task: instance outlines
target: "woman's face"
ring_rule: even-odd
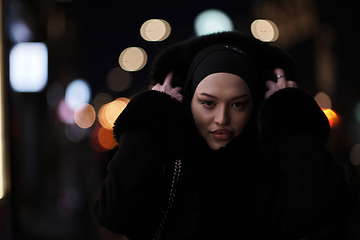
[[[200,82],[195,91],[191,104],[191,108],[195,121],[196,127],[201,136],[204,138],[211,149],[215,150],[226,145],[234,138],[240,134],[251,117],[253,106],[250,89],[244,80],[240,77],[236,75],[228,73],[214,73],[206,77]]]

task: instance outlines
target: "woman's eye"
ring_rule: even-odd
[[[245,106],[246,103],[244,102],[236,102],[232,104],[233,107],[238,108],[243,108],[241,107]]]
[[[207,107],[213,106],[215,104],[211,101],[200,101],[202,105],[203,105]]]
[[[204,103],[203,101],[203,104],[209,106],[213,105],[213,102],[209,101],[205,101]]]

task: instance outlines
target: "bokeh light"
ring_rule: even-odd
[[[46,98],[49,105],[49,106],[54,107],[56,107],[61,100],[62,99],[64,98],[64,89],[62,85],[58,82],[54,82],[47,88],[46,93]]]
[[[323,108],[327,109],[331,109],[332,105],[330,97],[325,93],[324,92],[320,92],[316,94],[314,98],[317,102],[320,107]]]
[[[106,112],[107,110],[107,108],[109,104],[108,102],[107,104],[105,104],[99,109],[98,114],[98,120],[102,127],[107,128],[105,129],[110,129],[114,126],[113,125],[112,123],[108,121]]]
[[[46,86],[48,77],[48,57],[47,48],[44,43],[27,42],[25,43],[18,43],[11,49],[9,59],[9,64],[10,84],[13,90],[19,92],[38,92],[42,90]]]
[[[355,166],[360,164],[360,144],[357,144],[353,146],[350,152],[350,160],[353,165],[355,165]]]
[[[103,92],[96,94],[92,101],[92,105],[94,108],[97,113],[103,105],[110,102],[114,100],[114,98],[108,93]]]
[[[98,113],[98,118],[100,125],[106,129],[111,130],[112,130],[115,121],[120,114],[125,108],[129,100],[126,98],[119,98],[109,103],[103,105],[100,109]]]
[[[262,19],[258,19],[254,21],[253,21],[251,25],[251,31],[254,37],[264,42],[273,42],[277,40],[279,36],[279,32],[278,28],[275,23],[269,20]]]
[[[334,127],[338,124],[340,120],[338,115],[334,110],[330,109],[323,109],[325,108],[322,109],[328,119],[330,126],[330,127]]]
[[[93,106],[87,103],[82,103],[84,104],[81,104],[75,109],[74,114],[74,120],[76,124],[77,125],[81,128],[85,129],[91,127],[95,121],[96,117],[95,108],[94,110]]]
[[[57,115],[60,121],[65,124],[73,124],[75,123],[74,116],[74,111],[68,107],[68,106],[65,101],[65,99],[62,99],[58,105],[57,108]]]
[[[139,47],[129,47],[122,51],[122,52],[119,57],[119,63],[120,67],[126,71],[132,72],[141,70],[146,64],[147,62],[147,56],[146,51]]]
[[[208,9],[198,14],[194,22],[194,27],[196,35],[199,36],[218,32],[229,31],[233,31],[234,28],[233,23],[231,19],[227,14],[220,10],[216,9]]]
[[[360,102],[358,102],[355,107],[355,116],[358,122],[360,123]]]
[[[90,100],[91,96],[91,92],[90,85],[85,81],[81,79],[77,79],[73,81],[67,86],[65,93],[65,99],[66,103],[70,109],[74,111],[77,107],[79,105],[83,103],[88,103]]]
[[[89,139],[91,147],[96,151],[101,153],[104,152],[108,151],[108,149],[106,149],[100,144],[99,140],[98,135],[100,128],[102,128],[100,124],[98,123],[97,123],[91,132],[90,135]]]
[[[73,142],[78,142],[82,140],[83,140],[86,135],[86,130],[79,127],[75,124],[67,124],[64,126],[65,130],[65,134],[68,139]]]
[[[108,88],[113,91],[118,92],[124,91],[128,89],[132,83],[132,75],[131,73],[124,70],[120,67],[115,67],[108,72],[106,79],[106,83]]]
[[[30,28],[29,27],[23,20],[19,19],[18,18],[15,22],[9,21],[9,36],[11,40],[18,43],[23,42],[30,42],[34,35]]]
[[[98,138],[99,142],[103,148],[108,149],[113,149],[116,145],[117,147],[117,143],[114,138],[113,131],[102,127],[99,130],[98,134]]]
[[[127,105],[130,101],[131,100],[125,97],[121,97],[116,99],[117,101],[121,101],[125,103]]]
[[[170,35],[171,29],[170,25],[167,21],[160,19],[151,19],[143,23],[143,24],[140,29],[140,33],[143,39],[147,41],[162,41],[166,39]]]

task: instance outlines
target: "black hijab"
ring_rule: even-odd
[[[190,109],[193,96],[198,85],[205,77],[211,74],[221,72],[234,74],[242,78],[248,85],[253,96],[253,91],[256,87],[256,80],[257,78],[255,65],[249,55],[241,49],[228,45],[221,44],[219,45],[214,45],[201,50],[194,58],[190,66],[188,76],[185,85],[183,95],[183,104],[189,109]]]

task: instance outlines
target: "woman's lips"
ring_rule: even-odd
[[[218,130],[211,131],[212,136],[216,139],[219,140],[229,140],[231,139],[233,135],[233,131],[232,131],[225,129],[216,129]]]

